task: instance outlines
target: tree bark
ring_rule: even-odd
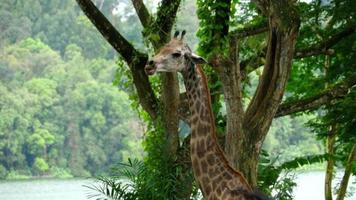
[[[166,139],[168,147],[169,154],[168,155],[172,157],[176,157],[177,150],[179,146],[178,127],[179,117],[178,113],[179,99],[179,92],[178,77],[176,73],[166,73],[161,75],[162,92],[162,96],[161,100],[162,104],[162,119],[166,133]]]
[[[132,3],[138,16],[143,27],[146,28],[150,25],[152,18],[150,14],[147,9],[142,0],[131,0]]]
[[[350,177],[353,165],[355,165],[356,157],[356,144],[353,144],[351,151],[348,158],[344,174],[342,180],[340,184],[339,192],[338,193],[337,200],[344,200],[346,193],[347,188],[349,179]]]
[[[222,61],[221,65],[223,66],[221,70],[219,70],[219,77],[222,82],[227,115],[226,124],[227,124],[226,128],[225,151],[228,156],[227,157],[230,163],[234,163],[234,158],[240,157],[239,152],[236,148],[241,147],[241,143],[245,141],[243,139],[242,124],[244,116],[244,112],[242,103],[241,78],[240,68],[238,60],[238,51],[237,42],[236,38],[231,38],[229,46],[230,59]]]

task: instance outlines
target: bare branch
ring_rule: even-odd
[[[268,27],[267,23],[261,23],[254,26],[249,26],[235,30],[230,33],[230,37],[233,37],[237,39],[241,39],[246,37],[253,36],[258,34],[263,33],[268,31]]]
[[[76,0],[78,4],[83,11],[89,19],[95,26],[103,36],[118,53],[124,58],[126,62],[130,64],[133,61],[134,55],[139,55],[143,56],[143,54],[139,52],[121,35],[109,21],[92,2],[91,0]]]
[[[313,46],[303,49],[298,49],[296,50],[294,58],[302,58],[316,55],[323,54],[332,54],[333,52],[330,48],[337,44],[339,42],[343,39],[355,33],[356,32],[356,28],[354,27],[349,27],[336,34],[331,36],[330,38],[323,41]]]
[[[134,7],[142,25],[145,28],[149,26],[152,18],[149,12],[144,4],[142,0],[131,0]]]
[[[300,112],[317,109],[321,106],[329,104],[331,104],[336,100],[343,98],[347,95],[351,87],[355,86],[356,84],[356,79],[354,78],[340,83],[314,96],[290,102],[282,103],[279,107],[275,116],[275,117],[279,117],[284,116],[295,113]]]
[[[296,49],[296,51],[294,54],[294,58],[301,58],[318,55],[322,54],[329,55],[334,54],[334,49],[330,49],[345,38],[355,33],[356,28],[352,27],[349,27],[342,31],[331,36],[330,38],[323,41],[313,46],[303,49]],[[266,54],[266,49],[265,49],[261,51],[256,55],[254,55],[240,62],[241,72],[244,74],[248,74],[253,71],[262,66],[263,62],[262,63],[262,58],[264,58]]]

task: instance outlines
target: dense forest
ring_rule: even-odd
[[[81,14],[73,1],[2,1],[0,5],[1,30],[0,65],[0,177],[9,179],[30,176],[89,176],[107,171],[113,164],[124,161],[131,157],[142,157],[142,150],[139,146],[143,130],[143,126],[134,110],[130,105],[129,96],[123,86],[114,86],[112,83],[115,78],[119,81],[125,77],[115,77],[117,66],[114,52],[109,47],[98,35],[85,17]]]
[[[49,1],[39,0],[2,0],[0,7],[0,179],[15,179],[33,177],[86,177],[109,173],[110,169],[119,164],[123,168],[114,168],[113,177],[126,178],[133,180],[133,194],[126,190],[128,198],[166,199],[173,196],[177,199],[183,199],[182,195],[197,195],[198,188],[193,182],[190,164],[186,165],[186,147],[189,131],[185,118],[178,113],[178,105],[166,103],[184,96],[181,90],[172,88],[182,87],[181,77],[168,75],[148,78],[140,73],[148,55],[152,56],[170,37],[170,32],[175,29],[187,31],[186,41],[193,49],[208,60],[210,65],[203,67],[208,77],[216,123],[227,156],[236,153],[229,141],[236,139],[229,130],[234,128],[230,102],[225,102],[227,75],[222,73],[222,62],[228,67],[231,60],[226,59],[226,55],[231,56],[231,41],[240,48],[238,54],[241,82],[239,86],[242,97],[232,103],[241,102],[241,110],[250,111],[250,103],[256,101],[254,95],[264,88],[260,85],[265,76],[263,65],[268,63],[268,24],[262,15],[269,11],[247,1],[212,1],[208,0],[186,1],[139,1],[94,0],[90,1],[54,0]],[[276,108],[275,115],[261,118],[268,119],[261,132],[265,131],[256,160],[248,169],[244,166],[234,166],[254,173],[247,179],[267,194],[277,193],[279,199],[292,199],[292,191],[295,184],[289,172],[313,163],[312,169],[324,169],[326,164],[330,196],[333,172],[346,169],[345,174],[355,174],[355,114],[356,110],[355,71],[355,30],[356,4],[351,1],[316,1],[298,1],[297,7],[301,20],[299,35],[295,42],[295,51],[288,81],[270,84],[284,89],[281,96],[276,106],[261,106],[262,109]],[[83,2],[91,2],[117,31],[116,40],[122,47],[115,46],[114,41],[95,22],[95,16],[90,16],[90,8],[83,13]],[[110,178],[102,178],[103,183],[122,189]],[[231,156],[232,163],[238,163],[240,158]],[[164,119],[173,119],[174,123],[170,124]],[[239,41],[229,40],[234,36]],[[264,90],[274,91],[272,87]],[[214,19],[210,18],[214,12]]]

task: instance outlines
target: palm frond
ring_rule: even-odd
[[[102,177],[98,177],[97,180],[97,184],[85,185],[83,186],[86,187],[96,192],[95,194],[89,194],[86,196],[90,199],[94,198],[97,200],[108,200],[106,199],[115,200],[119,200],[126,199],[127,194],[130,190],[129,186],[123,183],[111,178]]]
[[[88,199],[94,198],[97,200],[108,200],[106,199],[115,200],[133,200],[137,199],[137,191],[140,184],[138,180],[141,176],[145,169],[143,162],[136,159],[133,160],[129,159],[127,163],[120,163],[116,166],[111,169],[111,177],[105,177],[101,176],[96,178],[97,183],[89,185],[83,185],[96,193],[87,195]]]
[[[138,176],[144,172],[145,168],[143,161],[141,161],[137,159],[131,160],[133,159],[128,159],[128,163],[120,163],[116,166],[111,169],[111,176],[116,178],[125,179],[126,179],[132,182],[135,182]]]

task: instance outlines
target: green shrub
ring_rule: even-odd
[[[49,170],[49,167],[47,163],[43,158],[37,158],[39,157],[35,158],[35,161],[33,165],[33,169],[35,173],[35,174],[39,175],[43,175],[45,173]]]

